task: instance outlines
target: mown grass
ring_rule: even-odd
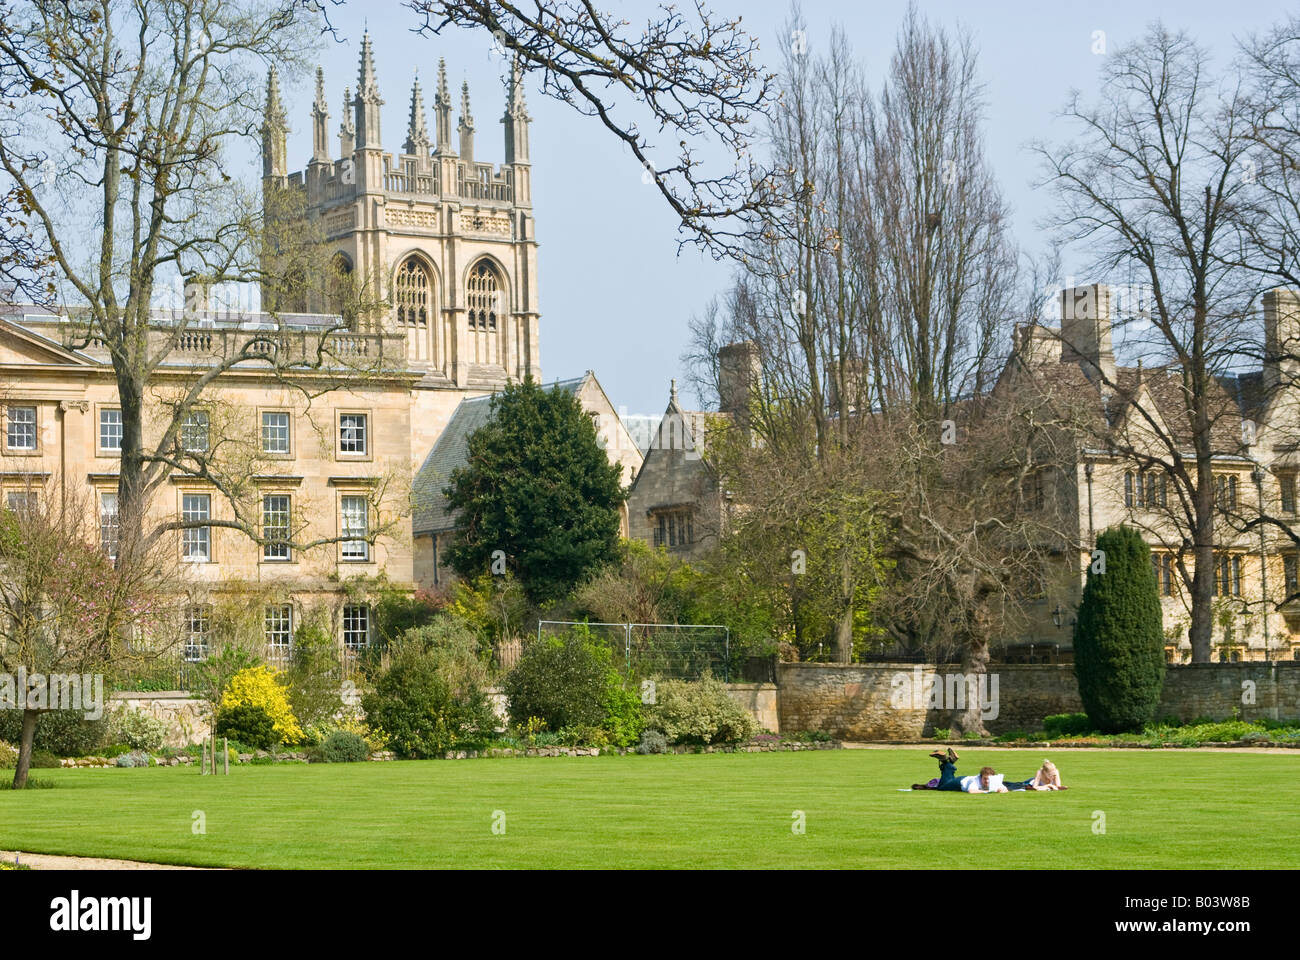
[[[185,768],[42,770],[55,789],[26,792],[0,790],[0,848],[34,852],[252,868],[689,868],[1300,868],[1300,847],[1286,839],[1300,833],[1295,797],[1300,755],[1168,751],[1060,752],[1054,755],[1070,791],[982,796],[897,790],[934,775],[934,761],[911,749],[778,753],[244,766],[216,778]],[[1016,780],[1031,776],[1043,751],[963,750],[960,771],[974,771],[987,762]],[[805,816],[805,833],[792,832],[796,810]],[[206,833],[193,832],[200,811]]]

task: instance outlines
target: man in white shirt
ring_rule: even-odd
[[[958,755],[949,747],[946,754],[936,750],[929,755],[940,761],[940,779],[926,784],[913,784],[911,789],[930,789],[976,793],[1002,793],[1009,792],[1003,781],[1004,775],[997,774],[992,767],[983,767],[979,774],[958,778],[954,772]]]
[[[1004,793],[1009,792],[1007,787],[1003,783],[1004,775],[996,773],[992,767],[984,766],[978,775],[968,776],[961,778],[961,791],[971,793]]]

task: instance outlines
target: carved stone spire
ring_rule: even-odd
[[[525,102],[521,68],[517,57],[512,62],[511,74],[508,83],[505,113],[501,121],[505,128],[505,163],[527,162],[529,158],[529,129],[528,125],[531,120]]]
[[[350,158],[355,148],[356,132],[350,87],[345,87],[343,117],[338,133],[340,145],[340,153],[343,158]]]
[[[323,70],[318,66],[316,73],[316,83],[315,98],[312,108],[313,134],[313,162],[326,163],[330,161],[328,142],[328,121],[329,117],[327,105],[325,99]]]
[[[471,112],[468,82],[464,81],[462,87],[462,93],[461,114],[458,126],[461,159],[467,164],[473,163],[473,142],[475,129]]]
[[[413,85],[411,99],[407,138],[403,147],[404,152],[425,159],[428,155],[431,143],[427,127],[423,97],[417,73]]]
[[[367,31],[363,36],[357,95],[354,101],[356,118],[357,142],[357,149],[382,149],[379,108],[385,102],[380,98],[374,67],[374,62],[372,45]]]
[[[273,64],[268,72],[267,92],[262,129],[262,147],[264,166],[264,177],[287,177],[287,155],[286,140],[288,127],[286,115],[282,104],[277,71]]]
[[[455,151],[451,137],[451,113],[452,109],[446,75],[445,60],[439,59],[438,87],[434,97],[437,144],[436,148],[438,155],[452,155]]]

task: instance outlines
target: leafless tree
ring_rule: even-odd
[[[18,671],[68,690],[63,681],[73,675],[106,673],[141,656],[130,648],[131,639],[149,633],[151,656],[165,653],[180,637],[176,600],[181,586],[174,557],[170,553],[136,554],[131,563],[114,564],[99,547],[99,531],[89,519],[95,515],[86,496],[73,492],[70,503],[44,495],[44,490],[31,489],[0,507],[0,674],[15,685]],[[20,789],[26,785],[38,715],[52,709],[67,709],[78,705],[52,702],[46,695],[31,696],[27,689],[17,689],[23,716],[13,788]],[[84,699],[91,692],[76,684]]]
[[[961,398],[990,388],[1000,336],[1005,337],[1016,289],[1017,255],[1007,236],[1005,207],[983,155],[981,132],[983,107],[971,42],[928,25],[913,8],[904,22],[885,84],[877,97],[871,94],[841,30],[834,31],[826,54],[814,57],[802,44],[786,40],[781,102],[768,129],[779,195],[790,199],[764,219],[751,241],[743,268],[725,302],[696,321],[690,360],[702,378],[718,376],[711,358],[723,343],[748,339],[759,347],[763,375],[745,416],[766,456],[794,469],[835,476],[844,459],[865,456],[879,420],[896,416],[941,453],[941,424]],[[840,658],[848,658],[859,589],[848,550],[844,551],[835,636]],[[793,39],[807,35],[796,8],[785,32]],[[890,491],[923,480],[892,475]],[[946,558],[932,554],[926,562],[945,563]]]
[[[769,107],[772,80],[758,61],[758,40],[742,29],[740,18],[723,18],[699,0],[686,10],[663,4],[643,23],[635,24],[590,2],[543,0],[529,4],[483,0],[453,3],[440,0],[407,0],[406,5],[418,15],[421,34],[438,36],[450,28],[486,31],[505,55],[516,59],[524,74],[538,77],[543,92],[595,119],[631,153],[679,219],[684,243],[697,243],[718,256],[737,253],[749,221],[773,202],[766,175],[748,153],[755,118]],[[667,160],[661,144],[652,144],[641,123],[678,140]],[[700,158],[720,149],[723,169]],[[329,13],[326,0],[303,0]]]
[[[276,89],[262,86],[267,64],[288,72],[302,66],[321,23],[292,2],[140,2],[126,6],[106,0],[72,6],[48,0],[0,0],[0,150],[0,196],[12,197],[23,213],[16,226],[33,229],[32,249],[47,252],[52,283],[46,298],[71,320],[64,329],[68,347],[102,349],[114,374],[123,419],[118,501],[125,547],[148,549],[149,541],[186,524],[180,519],[145,530],[150,494],[173,473],[208,481],[237,505],[249,477],[240,458],[224,466],[216,453],[240,446],[232,436],[195,447],[186,437],[217,400],[221,379],[233,369],[258,368],[309,398],[379,370],[383,352],[356,349],[355,319],[378,305],[363,289],[352,290],[337,323],[307,331],[294,330],[275,304],[287,284],[329,276],[317,239],[292,216],[293,192],[244,188],[228,164],[232,144],[274,134]],[[202,330],[203,290],[232,282],[271,291],[267,322],[260,331]],[[185,283],[188,302],[160,322],[157,300],[169,278]],[[232,524],[261,541],[260,518],[237,511]],[[306,266],[291,280],[281,268],[288,261]]]
[[[1216,548],[1215,458],[1242,455],[1239,410],[1225,401],[1221,381],[1261,338],[1250,335],[1253,282],[1238,266],[1241,237],[1239,215],[1248,185],[1242,175],[1251,132],[1241,86],[1233,75],[1215,76],[1207,53],[1185,34],[1154,24],[1143,37],[1105,57],[1099,102],[1087,105],[1077,93],[1062,111],[1078,132],[1078,139],[1054,146],[1036,145],[1060,207],[1051,220],[1064,241],[1086,245],[1097,277],[1135,273],[1150,305],[1119,319],[1115,333],[1171,386],[1159,404],[1147,393],[1127,391],[1112,367],[1094,364],[1089,374],[1113,401],[1106,413],[1111,420],[1140,421],[1144,434],[1142,441],[1109,432],[1105,438],[1123,458],[1167,475],[1194,566],[1188,577],[1191,612],[1190,637],[1194,661],[1208,661],[1211,650],[1214,557]]]

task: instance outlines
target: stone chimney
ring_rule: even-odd
[[[1062,358],[1062,346],[1059,336],[1053,331],[1034,321],[1016,325],[1014,340],[1014,348],[1021,361],[1028,367],[1060,362]]]
[[[761,360],[758,345],[752,341],[742,341],[721,347],[718,352],[720,412],[732,415],[742,425],[747,418],[751,396],[761,376]]]
[[[1078,363],[1089,380],[1096,382],[1104,380],[1115,383],[1116,370],[1112,344],[1112,291],[1108,285],[1095,284],[1087,286],[1063,289],[1061,296],[1061,363]]]
[[[1263,294],[1262,299],[1265,339],[1264,378],[1266,386],[1271,388],[1288,383],[1294,383],[1300,376],[1300,291],[1284,288],[1276,288]]]

